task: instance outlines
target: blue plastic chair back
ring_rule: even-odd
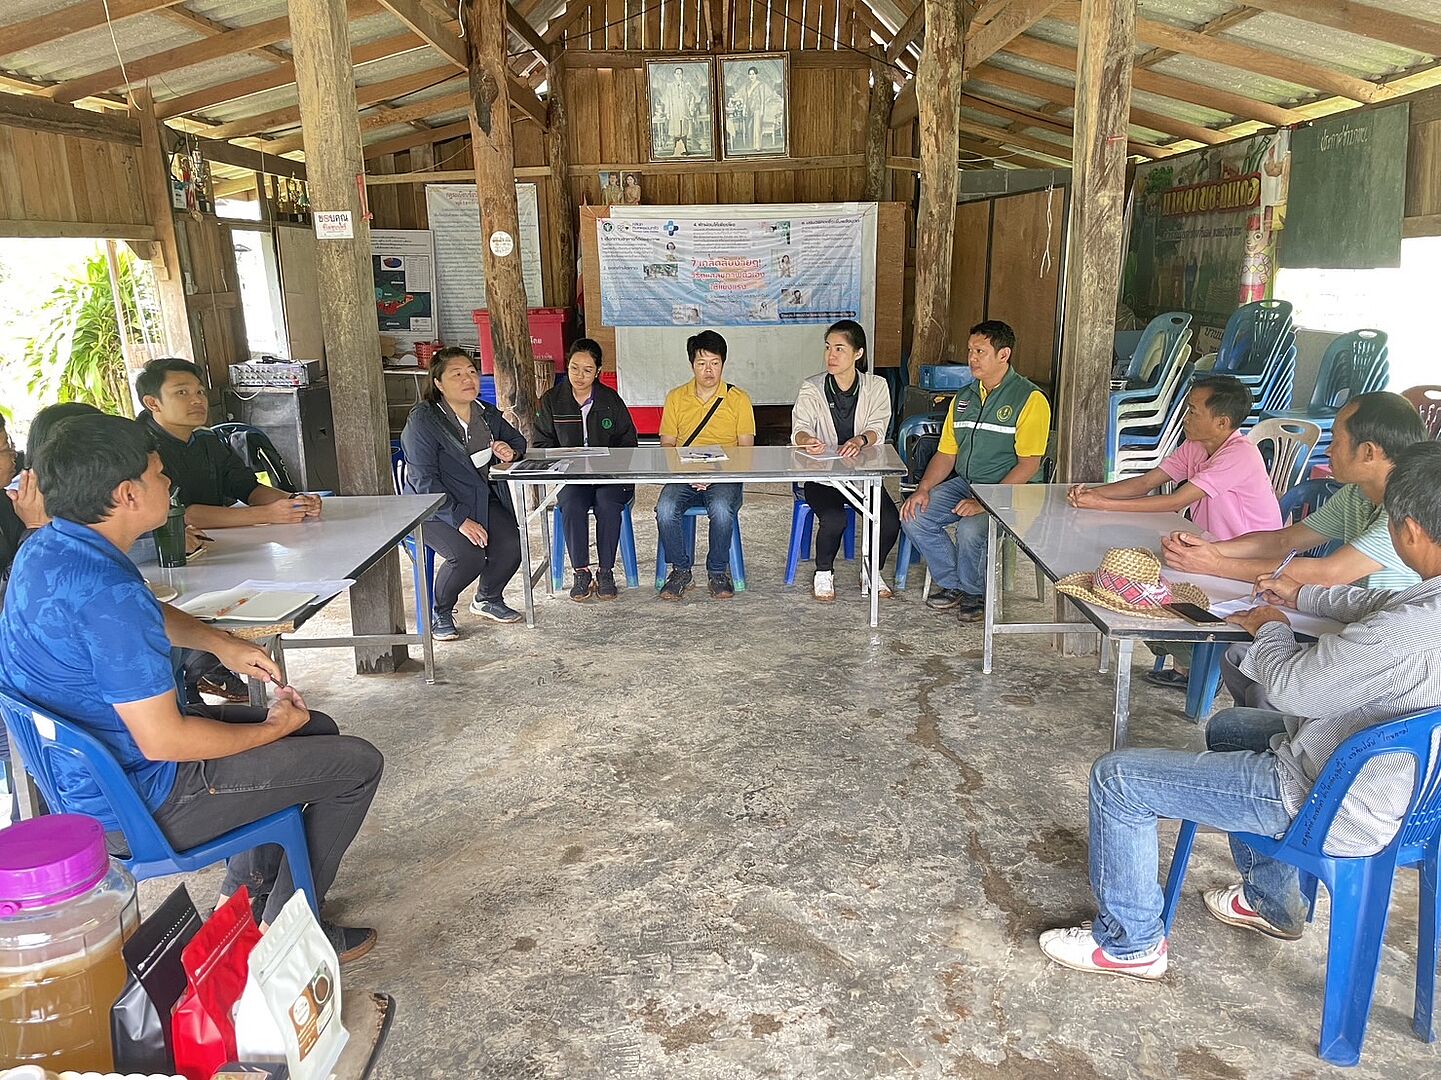
[[[412,561],[414,594],[416,598],[416,634],[424,636],[424,623],[429,615],[420,608],[420,574],[424,572],[428,586],[428,595],[434,598],[435,556],[434,550],[427,546],[425,552],[423,566],[416,550],[414,533],[402,537],[401,545]],[[403,449],[399,441],[391,440],[392,456],[391,461],[396,494],[406,494],[406,463]]]
[[[939,437],[946,414],[916,414],[903,421],[898,431],[895,445],[902,462],[907,467],[907,473],[903,481],[903,486],[908,486],[918,482],[933,452],[924,454],[924,460],[915,452],[926,437]]]
[[[1217,373],[1258,375],[1263,372],[1267,366],[1294,337],[1291,304],[1283,300],[1265,300],[1244,305],[1236,310],[1227,322],[1212,370]]]
[[[1296,523],[1316,511],[1341,489],[1342,485],[1334,480],[1320,478],[1299,482],[1279,498],[1282,520],[1288,524]],[[1334,553],[1343,543],[1338,539],[1329,541],[1301,554],[1307,557],[1322,558]]]
[[[1173,311],[1156,316],[1148,324],[1126,370],[1126,381],[1133,386],[1153,386],[1178,354],[1181,346],[1190,336],[1191,316],[1186,312]]]
[[[285,846],[295,888],[303,888],[315,909],[315,892],[299,807],[278,812],[183,853],[176,851],[160,829],[131,780],[102,743],[77,726],[13,694],[0,689],[0,710],[8,733],[20,748],[21,757],[53,813],[70,810],[54,767],[58,759],[76,762],[95,782],[125,837],[130,856],[121,860],[138,880],[193,870],[269,842]]]
[[[1329,345],[1324,353],[1319,374],[1307,412],[1335,414],[1351,397],[1383,388],[1389,376],[1387,334],[1378,330],[1362,329],[1340,336]]]

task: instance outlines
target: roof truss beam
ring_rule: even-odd
[[[1441,58],[1441,23],[1345,0],[1244,0],[1247,6],[1266,12],[1283,15]]]
[[[40,45],[48,45],[65,38],[107,24],[106,3],[101,0],[83,0],[47,14],[0,27],[0,55],[14,54]],[[109,19],[112,23],[179,4],[182,0],[111,0],[108,6]]]

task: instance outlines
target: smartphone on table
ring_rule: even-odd
[[[1194,625],[1224,625],[1226,620],[1223,616],[1219,616],[1195,604],[1177,602],[1163,605],[1163,609],[1176,616]]]

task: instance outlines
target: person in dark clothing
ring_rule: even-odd
[[[493,464],[507,465],[525,455],[526,440],[493,406],[477,399],[480,381],[474,361],[464,350],[452,347],[439,350],[431,361],[426,399],[412,408],[401,437],[408,490],[418,494],[445,494],[446,501],[424,527],[425,543],[444,559],[444,566],[436,572],[431,629],[436,640],[454,640],[460,636],[454,621],[454,607],[463,588],[480,579],[470,612],[501,623],[518,622],[523,616],[505,604],[502,591],[521,565],[519,529],[505,482],[490,477]]]
[[[589,338],[580,338],[568,349],[567,378],[542,397],[536,421],[535,440],[536,447],[636,447],[639,439],[631,415],[618,393],[598,380],[603,358],[601,346]],[[571,484],[562,488],[557,500],[562,513],[567,547],[573,571],[572,600],[585,601],[592,597],[609,601],[619,597],[613,570],[621,531],[622,511],[634,496],[634,485]],[[588,516],[593,510],[596,520],[596,571],[591,572]]]

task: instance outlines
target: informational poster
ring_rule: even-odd
[[[781,218],[751,218],[743,216],[687,216],[680,212],[665,219],[619,211],[596,223],[602,287],[602,323],[613,326],[777,326],[827,323],[860,316],[862,291],[862,220],[861,213],[797,215]]]
[[[487,244],[498,247],[489,228],[482,234],[477,190],[473,184],[430,184],[426,186],[427,213],[434,244],[438,298],[439,340],[448,345],[477,345],[478,336],[471,312],[486,308],[484,253]],[[506,257],[520,257],[528,307],[543,307],[538,193],[534,183],[516,183],[519,220],[518,250]]]
[[[1199,327],[1213,323],[1221,326],[1239,305],[1269,297],[1274,274],[1276,238],[1285,223],[1290,169],[1290,132],[1279,130],[1138,165],[1133,194],[1130,238],[1121,298],[1142,321],[1173,309],[1193,314]]]
[[[434,253],[430,230],[371,230],[372,260],[377,311],[380,333],[393,337],[409,348],[419,341],[433,341],[436,335]]]

